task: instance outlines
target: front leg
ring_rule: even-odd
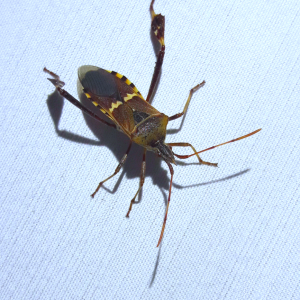
[[[165,23],[165,17],[160,14],[155,14],[153,7],[154,1],[156,0],[152,0],[150,7],[151,17],[152,18],[151,29],[161,46],[161,48],[157,57],[157,59],[150,87],[148,93],[146,101],[149,102],[153,94],[153,92],[157,83],[163,62],[165,51],[164,37]]]
[[[185,159],[194,155],[196,155],[198,159],[200,164],[203,164],[212,166],[216,167],[219,165],[216,163],[212,163],[204,161],[200,158],[199,154],[196,150],[192,145],[188,143],[184,143],[180,142],[181,143],[167,143],[166,145],[170,146],[171,147],[177,146],[182,147],[191,147],[194,152],[194,154],[190,155],[181,155],[175,154],[173,151],[174,156],[175,156],[181,159]]]

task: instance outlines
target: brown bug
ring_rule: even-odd
[[[162,158],[167,164],[171,175],[168,200],[164,219],[159,240],[157,245],[158,247],[162,239],[167,219],[168,210],[170,202],[172,184],[174,171],[172,164],[176,165],[175,158],[184,159],[196,155],[200,164],[204,164],[212,166],[217,166],[217,164],[204,161],[200,158],[199,153],[233,142],[246,138],[260,131],[259,129],[248,134],[221,144],[197,152],[195,148],[189,143],[165,143],[166,129],[168,122],[179,118],[183,116],[187,110],[189,103],[194,92],[205,84],[204,81],[191,89],[183,111],[170,117],[160,112],[148,103],[153,94],[154,89],[158,81],[159,75],[163,62],[165,52],[164,33],[165,18],[160,14],[155,14],[153,8],[154,0],[152,0],[150,7],[151,17],[152,18],[151,29],[160,44],[160,49],[157,59],[151,83],[146,100],[143,97],[133,83],[128,80],[125,76],[113,71],[109,71],[93,66],[81,66],[78,70],[78,76],[84,92],[88,99],[106,115],[113,123],[107,122],[95,114],[85,107],[69,93],[63,89],[64,83],[60,80],[59,76],[45,68],[43,69],[54,78],[48,78],[53,84],[61,95],[84,112],[99,121],[109,126],[119,130],[128,136],[130,142],[127,150],[113,174],[104,180],[100,182],[93,194],[90,196],[94,197],[104,182],[116,175],[124,164],[131,148],[132,142],[141,145],[144,149],[139,188],[131,201],[129,209],[126,216],[129,217],[132,206],[144,183],[146,167],[146,151],[152,151]],[[190,147],[194,153],[189,155],[179,155],[174,153],[172,147]]]

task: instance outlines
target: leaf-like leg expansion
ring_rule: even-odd
[[[159,77],[159,75],[163,62],[165,51],[164,37],[165,21],[165,17],[160,14],[155,14],[153,7],[154,1],[155,0],[152,0],[150,7],[151,17],[152,18],[151,29],[161,46],[159,53],[157,56],[157,59],[154,71],[146,100],[148,103],[151,98]]]

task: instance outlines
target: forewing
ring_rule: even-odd
[[[112,75],[107,71],[103,69],[93,66],[81,66],[78,70],[78,77],[84,89],[96,96],[107,98],[112,98],[121,101],[121,99],[116,81]]]
[[[120,95],[116,79],[110,72],[100,68],[92,66],[83,66],[78,69],[78,76],[81,84],[82,84],[84,92],[91,101],[97,107],[119,126],[128,136],[134,127],[133,114],[131,109],[126,105],[124,101]]]
[[[93,66],[81,66],[78,71],[78,76],[87,97],[91,99],[92,103],[99,108],[104,113],[123,129],[123,131],[129,135],[133,131],[134,127],[149,116],[160,112],[157,110],[144,100],[141,94],[132,82],[129,81],[125,76],[113,71],[109,71]]]

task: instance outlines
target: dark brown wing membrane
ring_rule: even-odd
[[[96,96],[111,98],[113,98],[119,101],[122,101],[118,88],[118,86],[114,76],[110,73],[103,69],[97,67],[91,66],[81,66],[78,70],[78,77],[84,89]]]

